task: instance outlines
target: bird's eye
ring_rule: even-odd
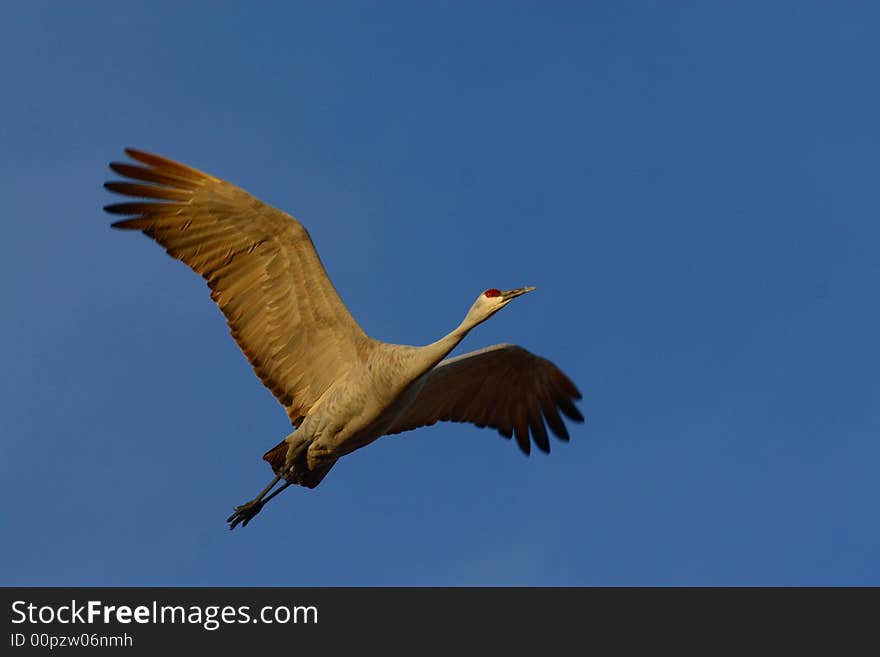
[[[498,289],[492,288],[487,290],[482,294],[487,297],[496,297],[501,296],[501,292]]]

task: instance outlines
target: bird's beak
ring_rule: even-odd
[[[532,286],[525,287],[504,291],[501,293],[502,299],[505,302],[522,295],[535,290],[536,288]]]

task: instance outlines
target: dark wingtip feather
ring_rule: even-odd
[[[572,380],[561,371],[557,371],[556,384],[560,388],[571,397],[578,400],[582,398],[581,393],[575,384],[571,381]]]
[[[131,218],[117,221],[111,224],[111,228],[122,230],[140,230],[144,228],[144,221],[140,218]]]
[[[557,411],[555,405],[548,404],[543,407],[543,414],[547,424],[555,436],[556,435],[562,441],[568,442],[570,439],[567,429],[563,421]]]
[[[560,409],[570,420],[577,422],[584,422],[584,417],[569,399],[560,399],[558,403]]]
[[[533,433],[533,438],[535,443],[539,450],[545,453],[549,454],[551,450],[549,441],[547,435],[540,436]]]
[[[110,170],[121,175],[128,176],[127,170],[135,168],[141,168],[128,163],[119,162],[115,161],[110,161],[109,166]]]
[[[519,408],[514,425],[514,435],[518,444],[523,452],[528,455],[531,450],[531,444],[529,432],[529,427],[527,417],[524,409]]]
[[[145,151],[131,147],[126,147],[122,150],[132,159],[148,164],[157,159],[165,159]]]
[[[176,202],[186,202],[191,200],[192,194],[190,190],[172,188],[165,186],[150,185],[123,181],[110,181],[104,183],[104,188],[111,192],[131,197],[147,199],[165,202],[165,201]]]
[[[145,211],[148,211],[150,208],[148,204],[140,202],[124,202],[122,203],[118,203],[106,205],[103,207],[104,211],[111,214],[132,215],[138,215]]]
[[[538,448],[545,453],[550,453],[550,443],[544,423],[539,410],[534,409],[530,417],[530,428],[533,440]]]
[[[130,157],[136,161],[146,165],[152,170],[156,172],[160,171],[165,175],[169,175],[180,178],[186,181],[195,182],[205,179],[211,179],[211,176],[189,166],[168,158],[132,148],[126,148],[125,153]]]
[[[104,206],[103,209],[106,212],[112,214],[131,214],[131,213],[120,210],[120,206],[128,204],[117,203],[115,204],[109,204]]]
[[[153,168],[127,163],[115,162],[111,162],[109,166],[112,171],[127,178],[178,188],[193,188],[193,176],[190,172],[184,175],[177,170],[173,170],[167,167],[160,170]]]

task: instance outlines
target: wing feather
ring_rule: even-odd
[[[142,231],[207,280],[213,299],[225,315],[231,334],[263,383],[284,407],[296,427],[321,395],[365,355],[373,343],[349,313],[327,275],[306,229],[293,217],[266,204],[236,186],[201,171],[160,156],[126,148],[126,153],[139,164],[111,163],[110,169],[133,181],[111,181],[104,185],[110,192],[146,200],[117,203],[104,207],[108,213],[129,216],[113,224],[114,228]]]
[[[550,452],[547,427],[561,440],[569,441],[569,434],[560,415],[560,411],[572,421],[581,423],[584,418],[573,403],[583,397],[572,381],[552,362],[515,345],[501,344],[443,361],[426,375],[421,388],[410,404],[405,408],[386,433],[393,434],[433,424],[438,421],[466,422],[494,428],[505,438],[515,437],[522,452],[529,455],[532,440],[541,451]]]

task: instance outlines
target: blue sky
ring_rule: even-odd
[[[880,415],[878,166],[880,157],[879,10],[868,3],[248,3],[31,3],[6,6],[0,30],[0,194],[4,202],[2,402],[0,583],[10,585],[880,585]],[[229,533],[224,518],[271,476],[260,456],[289,432],[288,419],[236,348],[202,281],[142,236],[110,231],[103,184],[126,145],[161,153],[227,178],[303,221],[343,298],[369,335],[393,342],[426,344],[453,328],[485,287],[538,286],[471,334],[457,352],[512,341],[556,361],[582,389],[586,423],[572,429],[572,442],[526,458],[493,431],[444,424],[379,441],[341,461],[318,489],[289,489],[245,529]]]

